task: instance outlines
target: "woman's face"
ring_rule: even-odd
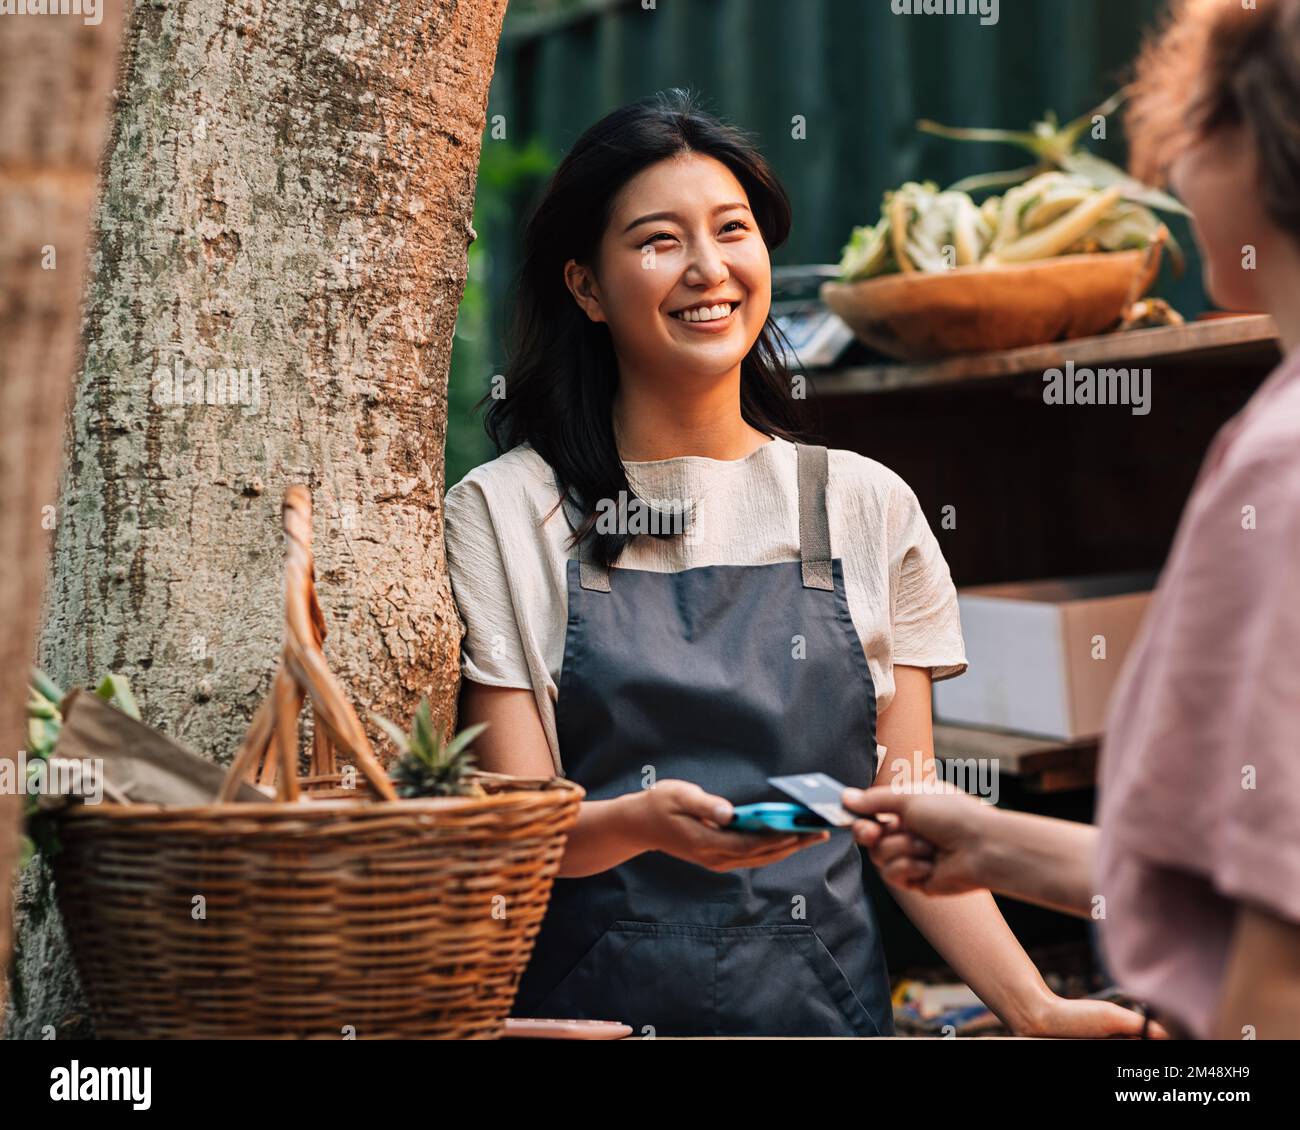
[[[1259,197],[1257,157],[1246,127],[1219,129],[1182,154],[1170,169],[1170,186],[1193,214],[1193,229],[1202,254],[1205,288],[1212,299],[1223,309],[1237,311],[1261,310],[1263,305],[1256,282],[1255,257],[1265,253],[1276,237]]]
[[[622,372],[663,376],[669,380],[726,375],[737,368],[758,337],[769,314],[771,277],[768,250],[749,207],[747,195],[729,168],[712,157],[691,153],[651,165],[628,182],[618,194],[592,271],[570,259],[565,268],[566,283],[590,318],[608,323]],[[681,310],[731,301],[730,313],[711,321],[685,321],[677,315]]]

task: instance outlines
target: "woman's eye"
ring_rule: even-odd
[[[673,239],[677,238],[671,233],[665,232],[660,232],[653,235],[643,242],[642,246],[651,245],[662,239]],[[738,220],[733,220],[724,225],[722,232],[726,233],[733,225],[737,225],[741,230],[748,230],[748,226],[744,221]]]

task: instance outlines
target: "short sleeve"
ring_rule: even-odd
[[[903,480],[897,478],[890,518],[893,637],[893,664],[930,668],[932,680],[937,681],[963,674],[967,667],[955,586],[941,550],[914,492]]]
[[[1300,461],[1290,452],[1268,451],[1230,468],[1197,514],[1191,534],[1197,551],[1189,555],[1202,598],[1186,603],[1179,642],[1197,645],[1200,662],[1184,664],[1177,676],[1190,685],[1215,688],[1216,718],[1205,717],[1204,736],[1215,744],[1205,751],[1207,772],[1199,774],[1201,821],[1196,822],[1206,847],[1198,861],[1220,893],[1260,905],[1293,922],[1300,922],[1300,750],[1296,739],[1300,710]],[[1163,748],[1167,773],[1176,773],[1173,748]],[[1198,736],[1186,733],[1184,749],[1197,751]]]
[[[455,602],[464,628],[461,650],[461,673],[466,679],[498,687],[532,688],[512,588],[506,572],[501,534],[494,522],[482,485],[467,478],[448,490],[445,502],[445,538],[448,566]]]
[[[1265,907],[1291,921],[1300,922],[1300,755],[1296,737],[1300,708],[1300,462],[1292,442],[1261,447],[1244,440],[1217,469],[1203,476],[1186,509],[1174,552],[1144,620],[1141,649],[1127,666],[1108,716],[1100,813],[1114,855],[1123,851],[1156,865],[1199,875],[1224,897]]]

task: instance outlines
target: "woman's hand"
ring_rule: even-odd
[[[633,797],[635,833],[646,850],[657,850],[715,871],[766,866],[801,849],[829,839],[829,832],[781,835],[729,831],[722,829],[733,817],[732,805],[723,798],[708,793],[697,785],[683,780],[663,780]]]
[[[990,886],[984,873],[983,848],[990,834],[989,823],[996,813],[970,795],[955,790],[938,794],[898,792],[880,785],[869,790],[845,789],[841,804],[852,813],[870,815],[888,814],[884,825],[866,820],[856,821],[851,827],[855,840],[866,848],[884,881],[902,890],[916,890],[931,895],[955,895]]]
[[[1045,1038],[1083,1038],[1140,1037],[1145,1020],[1141,1014],[1108,1001],[1088,999],[1067,999],[1048,992],[1025,1023],[1017,1027],[1015,1035]],[[1169,1033],[1153,1020],[1147,1030],[1147,1037],[1153,1039],[1170,1039]]]

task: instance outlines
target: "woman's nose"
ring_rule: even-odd
[[[691,252],[688,267],[688,274],[693,274],[696,281],[712,286],[722,281],[729,275],[724,258],[718,248],[709,242],[695,243]]]

